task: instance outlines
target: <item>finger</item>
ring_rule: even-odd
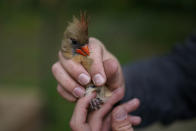
[[[64,89],[61,85],[58,84],[57,87],[57,92],[65,99],[71,102],[75,102],[76,101],[76,97],[72,95],[65,90]]]
[[[84,96],[85,92],[84,88],[82,87],[73,80],[65,71],[62,66],[58,61],[57,63],[55,63],[52,67],[52,71],[54,75],[54,76],[60,85],[62,85],[66,91],[67,90],[70,94],[71,93],[76,97],[80,97]]]
[[[90,38],[89,41],[90,57],[92,58],[93,62],[91,68],[90,75],[91,73],[92,79],[93,81],[96,86],[100,86],[104,84],[106,81],[106,77],[103,66],[103,58],[102,60],[103,49],[101,45],[102,45],[101,42],[94,38]]]
[[[102,129],[103,131],[107,131],[111,129],[111,114],[110,114],[104,119]],[[132,125],[135,126],[139,125],[141,122],[142,121],[141,117],[137,116],[129,116],[131,115],[127,116],[130,118],[128,118]]]
[[[138,108],[140,103],[139,100],[140,99],[135,98],[117,107],[120,107],[124,109],[127,113],[134,111]],[[137,116],[129,116],[129,121],[130,119],[131,124],[135,126],[140,124],[141,122],[141,117]]]
[[[135,98],[121,105],[122,106],[123,106],[128,113],[131,112],[135,111],[138,107],[139,107],[140,103],[139,99]]]
[[[68,59],[70,60],[64,58],[61,52],[59,52],[59,59],[61,63],[62,64],[64,69],[68,72],[71,77],[72,77],[82,85],[85,85],[89,83],[90,81],[90,76],[87,71],[86,71],[82,65],[76,62],[71,59]]]
[[[93,120],[91,121],[95,121],[95,122],[99,120],[102,120],[105,116],[112,108],[114,105],[115,104],[122,99],[124,90],[124,88],[119,88],[115,90],[112,94],[112,96],[108,99],[109,100],[105,102],[107,103],[103,103],[105,104],[98,110],[93,112],[92,117],[93,115]]]
[[[125,109],[120,106],[115,108],[114,109],[112,112],[112,130],[115,131],[133,131],[133,129],[127,113]]]
[[[115,90],[112,94],[112,95],[104,105],[98,110],[91,112],[88,117],[88,123],[89,121],[90,125],[93,125],[93,128],[97,129],[95,128],[99,129],[101,127],[98,125],[102,125],[102,121],[103,119],[110,110],[111,110],[115,103],[116,103],[120,100],[122,99],[124,90],[123,88],[119,88]]]
[[[80,125],[80,124],[84,124],[86,121],[88,109],[89,104],[91,100],[92,99],[97,95],[94,93],[87,95],[86,96],[79,99],[75,107],[74,112],[72,117],[74,120],[75,124]]]
[[[142,120],[141,117],[137,116],[129,116],[129,119],[132,125],[135,126],[139,125],[140,124]]]
[[[112,95],[106,102],[100,110],[100,115],[99,116],[103,118],[114,105],[123,98],[124,90],[124,88],[117,88],[117,89],[113,91]]]
[[[109,131],[111,128],[111,114],[110,114],[107,116],[106,117],[103,122],[102,131]]]
[[[104,60],[103,65],[104,65],[104,69],[107,77],[107,83],[106,83],[108,87],[112,90],[113,90],[119,87],[123,87],[124,86],[124,82],[123,77],[121,71],[122,73],[120,66],[117,61],[116,59],[111,57],[111,58]]]

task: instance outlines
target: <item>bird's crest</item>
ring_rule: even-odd
[[[80,12],[80,19],[81,29],[88,34],[88,18],[86,12]]]
[[[65,37],[70,38],[72,38],[76,40],[80,43],[88,43],[88,20],[86,12],[81,12],[80,15],[80,19],[76,18],[78,17],[73,16],[73,21],[69,23],[69,24],[65,32]]]

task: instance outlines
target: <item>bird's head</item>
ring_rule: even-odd
[[[61,49],[65,57],[68,57],[76,55],[80,55],[87,56],[89,55],[88,42],[88,23],[87,18],[85,13],[81,13],[80,16],[80,20],[79,20],[75,17],[73,17],[73,21],[69,23],[68,27],[67,28],[64,33],[64,38],[62,42],[62,46]]]

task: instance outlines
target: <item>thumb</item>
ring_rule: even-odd
[[[133,129],[129,119],[128,114],[124,108],[122,107],[116,107],[112,112],[112,131],[133,131]]]
[[[119,64],[117,60],[112,58],[108,59],[103,61],[104,68],[106,75],[107,79],[107,83],[106,83],[108,87],[112,90],[116,89],[117,88],[122,87],[124,83],[124,81],[121,69]]]

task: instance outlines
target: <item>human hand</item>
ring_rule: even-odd
[[[113,90],[117,88],[118,87],[124,87],[124,81],[121,68],[119,63],[117,59],[108,51],[106,49],[102,43],[98,40],[94,38],[89,38],[89,42],[90,56],[93,60],[92,66],[90,72],[87,72],[81,64],[77,63],[70,59],[66,59],[63,57],[61,52],[59,52],[59,61],[55,63],[52,67],[52,71],[54,76],[58,82],[57,89],[58,93],[64,98],[69,101],[74,102],[79,97],[80,97],[84,96],[85,92],[85,90],[83,86],[87,85],[91,80],[91,78],[96,86],[100,86],[106,84],[109,88]]]
[[[121,95],[123,91],[123,88],[119,88],[114,91],[112,95],[104,105],[99,110],[88,113],[88,107],[91,100],[91,99],[95,97],[94,93],[81,98],[77,101],[72,117],[70,122],[70,126],[73,131],[108,131],[112,129],[114,131],[133,131],[132,125],[137,125],[141,122],[141,118],[137,116],[129,116],[128,113],[133,111],[136,110],[139,105],[139,100],[137,99],[130,100],[129,102],[123,104],[116,107],[111,111],[112,108],[115,103],[119,101],[122,97]]]

